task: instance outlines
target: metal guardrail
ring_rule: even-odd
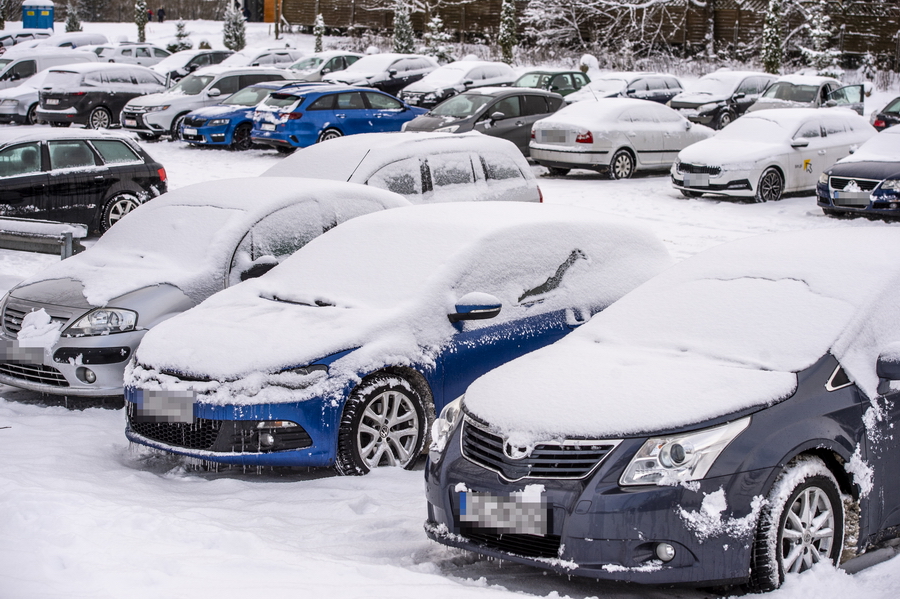
[[[0,221],[0,248],[13,250],[34,252],[48,254],[59,254],[62,260],[85,250],[80,240],[87,237],[87,229],[86,225],[12,217],[2,217]]]

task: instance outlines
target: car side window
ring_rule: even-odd
[[[563,92],[573,90],[574,86],[568,74],[561,74],[556,76],[551,80],[550,90]]]
[[[335,104],[336,94],[331,94],[320,97],[312,102],[306,110],[332,110]]]
[[[485,115],[488,117],[496,112],[502,112],[506,118],[521,116],[521,112],[519,96],[513,96],[502,99],[489,108]]]
[[[3,149],[0,153],[0,178],[24,175],[41,171],[41,156],[39,142],[22,144]]]
[[[350,92],[348,93],[342,93],[337,95],[336,109],[364,109],[365,106],[361,92]]]
[[[521,172],[515,162],[510,157],[503,154],[482,154],[480,158],[486,181],[499,180],[520,179],[524,178]]]
[[[133,55],[133,53],[132,49],[128,48],[130,49],[122,49],[121,54],[122,52],[122,56],[129,56],[129,57]]]
[[[663,78],[667,88],[671,90],[679,90],[683,89],[681,83],[676,79],[672,77]]]
[[[582,74],[576,73],[572,75],[574,83],[576,90],[588,84],[588,80],[586,76]]]
[[[647,85],[649,90],[666,90],[667,86],[663,78],[657,77],[652,77],[647,79]]]
[[[342,70],[341,57],[335,57],[328,61],[325,66],[322,70],[323,73],[328,73],[336,71]]]
[[[624,112],[620,118],[620,121],[638,123],[652,123],[657,121],[656,117],[652,108],[646,107],[636,107]]]
[[[827,118],[823,118],[822,126],[826,136],[836,135],[845,133],[847,130],[844,122],[835,118]]]
[[[169,53],[161,49],[154,49],[153,52],[154,52],[154,56],[158,58],[165,58],[165,57],[169,56]]]
[[[477,68],[470,71],[463,79],[471,80],[476,82],[488,78],[487,68]]]
[[[238,90],[240,90],[252,85],[263,82],[272,81],[279,81],[284,80],[284,76],[278,75],[249,74],[251,75],[241,75],[239,79]]]
[[[385,110],[399,110],[403,108],[403,105],[397,100],[385,94],[381,94],[376,92],[365,92],[365,95],[372,109]]]
[[[651,112],[653,113],[654,117],[657,122],[668,122],[672,123],[681,121],[682,117],[677,112],[666,109],[666,107],[660,105],[658,106],[651,106]]]
[[[160,84],[156,77],[152,72],[140,71],[136,71],[134,74],[136,81],[140,84]]]
[[[808,139],[821,137],[821,130],[818,122],[814,121],[802,125],[794,136],[794,139]]]
[[[133,82],[130,70],[120,70],[108,71],[106,74],[108,82],[113,84],[122,85],[131,85]]]
[[[19,63],[13,67],[12,73],[16,74],[22,79],[33,76],[36,72],[36,63],[32,60],[27,60]]]
[[[239,80],[240,80],[239,76],[230,76],[228,77],[224,77],[211,85],[210,89],[215,88],[219,90],[221,95],[229,95],[235,93],[240,89]]]
[[[50,157],[51,170],[96,166],[95,156],[85,141],[81,140],[66,140],[64,141],[49,141],[48,145]]]
[[[737,88],[735,93],[743,93],[748,96],[758,93],[758,78],[754,77],[748,77]]]
[[[531,115],[546,114],[548,111],[547,102],[545,97],[537,95],[522,95],[523,111],[523,115],[527,116]]]
[[[94,140],[91,143],[100,155],[104,162],[108,164],[123,163],[140,162],[141,158],[124,142],[116,140]]]
[[[424,166],[419,158],[408,158],[387,165],[375,173],[366,181],[367,185],[397,193],[404,196],[420,196],[423,192],[423,172]]]
[[[432,155],[427,158],[427,162],[431,176],[434,191],[456,185],[474,185],[474,173],[469,153],[449,153]]]
[[[646,91],[650,90],[647,79],[640,78],[630,83],[626,88],[630,90],[641,91]]]
[[[151,56],[149,48],[137,48],[135,53],[136,57],[143,58],[148,58]]]
[[[518,303],[522,305],[527,305],[536,303],[544,300],[549,293],[559,288],[565,274],[573,264],[579,260],[586,259],[586,255],[579,249],[574,249],[569,255],[567,259],[557,268],[556,272],[549,276],[545,281],[533,288],[525,290],[518,299]]]

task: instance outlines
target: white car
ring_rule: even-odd
[[[305,53],[294,48],[283,45],[279,47],[252,48],[248,47],[243,49],[235,53],[228,57],[220,63],[223,66],[235,67],[246,66],[276,66],[284,68],[300,59]]]
[[[339,50],[331,50],[315,53],[307,56],[287,67],[293,71],[297,71],[297,80],[313,82],[321,81],[324,75],[344,70],[361,58],[363,54]]]
[[[727,196],[750,198],[758,202],[781,200],[784,193],[805,191],[813,192],[820,174],[838,160],[850,154],[858,146],[876,134],[876,130],[862,117],[849,110],[839,109],[825,111],[807,108],[803,109],[775,109],[744,115],[712,138],[693,145],[680,152],[671,170],[673,186],[689,197],[697,197],[705,193]]]
[[[201,68],[219,64],[234,52],[228,50],[183,50],[172,54],[150,68],[172,82],[176,82],[185,76]]]
[[[594,100],[602,98],[624,97],[647,100],[664,103],[683,91],[683,86],[679,80],[673,76],[665,74],[646,72],[614,72],[591,78],[589,84],[566,96],[566,103],[572,103],[584,100]]]
[[[169,51],[153,44],[124,42],[116,45],[111,44],[101,45],[92,48],[93,52],[98,56],[101,61],[142,65],[148,67],[157,64],[171,55]]]
[[[472,88],[492,86],[504,86],[512,84],[517,77],[511,66],[498,62],[474,61],[457,61],[442,66],[430,73],[420,80],[405,87],[400,93],[399,98],[411,105],[431,108],[447,98]]]
[[[805,108],[840,107],[849,108],[862,115],[864,111],[865,84],[860,84],[844,86],[840,81],[830,77],[794,74],[781,77],[773,83],[753,105],[749,107],[748,112],[779,108]]]
[[[637,170],[667,170],[680,150],[715,134],[713,130],[701,125],[695,125],[672,109],[658,103],[626,98],[609,98],[595,101],[580,101],[565,107],[554,115],[537,121],[533,127],[530,145],[531,159],[549,169],[551,175],[563,176],[573,168],[584,168],[605,172],[613,179],[630,178]]]
[[[462,134],[427,132],[399,132],[395,133],[369,133],[337,138],[301,149],[264,172],[262,176],[301,177],[351,182],[376,187],[397,193],[413,203],[455,202],[477,200],[542,202],[542,196],[531,168],[515,144],[509,141],[472,132]]]
[[[181,139],[181,126],[187,114],[196,109],[215,104],[247,86],[266,81],[284,81],[293,78],[289,71],[274,68],[252,67],[231,67],[217,65],[201,69],[187,76],[172,88],[162,93],[151,94],[133,99],[125,107],[122,112],[122,124],[125,129],[137,132],[144,139],[153,139],[165,134],[175,139]]]

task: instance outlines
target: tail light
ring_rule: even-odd
[[[533,128],[530,133],[530,135],[531,139],[535,139],[535,131]]]
[[[886,125],[887,126],[885,121],[881,119],[877,119],[872,122],[873,127],[878,128],[886,128]]]
[[[289,120],[296,120],[302,118],[302,113],[294,112],[290,112],[292,113],[288,113],[287,118]]]
[[[82,92],[69,92],[65,95],[76,96],[82,96],[86,95],[86,92]]]
[[[166,182],[167,178],[167,176],[166,171],[164,167],[160,167],[157,172],[158,172],[158,175],[161,182]]]
[[[588,132],[581,133],[577,135],[576,140],[575,138],[576,143],[593,143],[594,141],[591,131],[586,131]]]
[[[537,190],[539,195],[539,203],[543,203],[544,199],[543,193],[542,192],[539,186],[537,186]]]

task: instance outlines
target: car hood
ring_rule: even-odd
[[[753,163],[785,152],[789,149],[787,145],[779,142],[761,142],[757,141],[737,143],[733,140],[723,139],[719,137],[711,137],[691,145],[679,152],[678,160],[685,163],[709,165],[740,164],[748,164],[748,168],[752,168]]]
[[[70,278],[60,278],[21,284],[13,289],[10,293],[11,298],[33,302],[79,309],[88,309],[96,306],[87,301],[84,294],[84,286],[81,281]]]
[[[895,161],[891,162],[873,161],[851,161],[843,162],[839,161],[828,171],[831,176],[878,180],[889,179],[900,179],[900,162]]]
[[[433,131],[439,128],[448,126],[454,124],[460,124],[468,121],[472,117],[467,117],[462,119],[458,119],[448,116],[432,116],[428,114],[421,114],[407,123],[405,131]]]
[[[797,102],[771,98],[762,98],[749,107],[748,112],[751,112],[759,110],[785,108],[812,108],[816,107],[812,103]]]
[[[719,94],[695,93],[690,93],[684,92],[673,97],[671,101],[671,108],[694,108],[704,104],[725,101],[728,97],[727,95]]]
[[[423,93],[427,93],[439,91],[462,84],[460,82],[450,83],[437,85],[420,80],[409,85],[403,88],[403,92]]]
[[[209,118],[220,118],[237,116],[241,116],[247,113],[252,113],[254,106],[217,105],[210,106],[196,109],[190,113],[190,116]]]
[[[140,107],[153,107],[167,104],[191,102],[199,100],[201,96],[200,94],[194,95],[187,95],[178,93],[164,92],[160,92],[136,97],[128,102],[129,105]]]
[[[38,89],[25,84],[0,91],[0,99],[20,99],[24,97],[38,97]]]

